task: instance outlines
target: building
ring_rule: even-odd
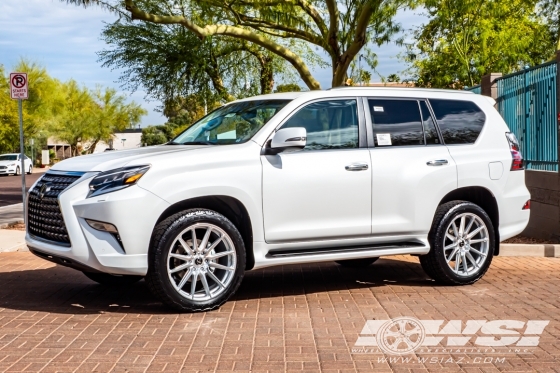
[[[128,129],[120,132],[116,132],[113,136],[112,144],[112,148],[116,150],[121,150],[137,148],[142,146],[141,142],[142,130],[141,128],[137,128],[133,129]],[[94,153],[100,153],[105,151],[106,149],[111,148],[110,144],[103,142],[99,142],[95,148]]]

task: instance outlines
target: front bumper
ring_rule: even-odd
[[[0,169],[0,175],[5,174],[12,174],[16,172],[16,168],[15,166],[13,167],[9,167],[4,169]]]
[[[26,243],[32,251],[48,260],[55,259],[60,264],[83,270],[90,270],[121,275],[146,275],[148,267],[147,257],[152,231],[160,215],[169,205],[166,201],[137,186],[133,186],[119,191],[91,198],[86,198],[89,190],[89,182],[96,173],[87,173],[59,195],[58,200],[70,241],[70,248],[26,233]],[[111,233],[95,230],[88,225],[85,218],[110,223],[117,227],[119,237]]]

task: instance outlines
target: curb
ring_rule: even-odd
[[[500,244],[499,257],[560,257],[560,245],[550,244]]]

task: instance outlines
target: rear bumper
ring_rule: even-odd
[[[119,191],[92,198],[87,198],[89,183],[94,174],[85,174],[80,180],[59,195],[58,199],[70,241],[69,247],[26,234],[26,243],[33,253],[47,260],[83,271],[100,272],[122,275],[146,275],[148,267],[147,257],[152,231],[160,215],[170,204],[151,193],[137,186],[133,186]],[[118,230],[118,236],[107,232],[95,230],[87,223],[86,218],[113,224]]]
[[[500,240],[502,241],[520,234],[528,226],[530,215],[530,210],[522,210],[525,203],[531,198],[530,193],[525,184],[525,171],[513,171],[509,173],[507,182],[502,195],[499,201],[500,227],[499,226]]]

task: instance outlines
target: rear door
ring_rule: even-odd
[[[370,152],[372,161],[372,235],[415,235],[428,233],[436,208],[443,197],[457,187],[457,169],[447,147],[443,145],[430,110],[425,100],[370,97],[365,100],[367,124],[371,131],[373,142]]]

